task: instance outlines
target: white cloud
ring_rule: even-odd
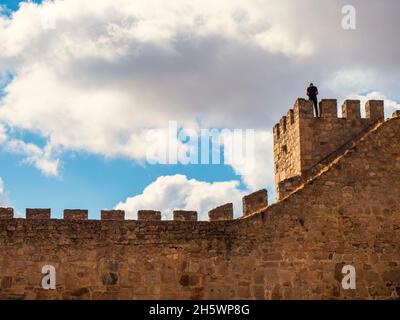
[[[3,194],[4,192],[4,183],[2,179],[0,177],[0,194]]]
[[[327,80],[330,84],[332,89],[337,92],[364,92],[370,88],[374,85],[375,77],[374,73],[370,70],[366,69],[359,69],[356,68],[352,69],[341,69],[334,73],[331,79]]]
[[[53,152],[51,146],[46,145],[43,149],[34,144],[30,143],[25,143],[24,141],[16,139],[11,139],[6,141],[3,145],[6,151],[21,155],[25,157],[24,160],[25,163],[33,165],[44,174],[50,176],[58,176],[59,172],[60,160],[54,157]]]
[[[49,175],[59,175],[61,152],[81,151],[108,157],[122,156],[138,161],[144,160],[148,146],[142,134],[142,129],[167,127],[169,120],[177,120],[179,125],[190,127],[196,119],[203,127],[256,129],[255,172],[243,176],[243,180],[252,191],[273,182],[271,128],[290,107],[298,96],[304,96],[305,87],[312,80],[318,84],[321,97],[343,99],[350,95],[377,92],[386,97],[389,108],[400,99],[398,85],[400,45],[398,41],[392,41],[399,26],[397,1],[387,1],[383,4],[354,1],[357,12],[358,30],[350,32],[341,29],[341,8],[347,1],[328,1],[315,4],[314,0],[295,1],[221,0],[170,1],[154,0],[99,0],[94,4],[92,0],[45,1],[40,5],[26,2],[10,17],[0,16],[0,75],[14,75],[6,82],[5,97],[0,100],[0,123],[11,129],[34,132],[47,140],[44,148],[10,137],[3,141],[10,151],[22,154],[28,162]],[[55,28],[45,28],[43,19],[54,19]],[[239,166],[233,166],[237,173],[245,174]]]
[[[223,204],[233,202],[235,215],[236,217],[242,215],[241,199],[244,194],[238,189],[239,181],[217,182],[211,183],[190,179],[183,175],[175,175],[173,176],[162,176],[145,188],[142,194],[127,198],[124,202],[120,203],[115,208],[125,210],[128,218],[133,219],[137,219],[137,210],[157,210],[161,211],[163,215],[163,219],[171,219],[173,210],[177,209],[198,211],[199,216],[199,220],[208,220],[208,211]]]
[[[224,155],[227,162],[231,164],[236,173],[241,176],[243,181],[247,187],[249,191],[256,191],[265,188],[274,184],[274,168],[273,151],[273,136],[271,132],[266,130],[256,130],[254,134],[247,136],[244,131],[241,139],[237,139],[235,144],[234,139],[222,139],[222,144],[225,150]],[[247,141],[251,139],[253,141]]]
[[[9,206],[9,202],[7,196],[5,192],[4,185],[4,183],[1,177],[0,178],[0,207],[7,207]]]
[[[2,18],[0,37],[2,49],[0,57],[0,69],[13,72],[14,78],[6,89],[7,97],[3,100],[0,115],[0,120],[13,127],[37,132],[49,139],[49,144],[66,149],[82,150],[107,156],[127,156],[135,159],[144,157],[144,145],[138,132],[143,127],[160,127],[170,120],[177,120],[185,124],[198,115],[197,108],[202,105],[208,111],[201,118],[212,119],[212,113],[222,114],[220,108],[216,108],[212,97],[229,88],[219,88],[208,81],[216,75],[210,73],[223,57],[226,42],[256,48],[266,48],[268,52],[277,52],[293,56],[304,44],[297,44],[296,35],[279,23],[277,34],[269,27],[269,20],[278,21],[273,11],[260,14],[260,5],[256,2],[232,1],[228,2],[212,1],[206,4],[202,1],[185,2],[179,1],[162,2],[158,1],[119,1],[117,5],[111,0],[97,1],[95,7],[91,1],[65,1],[45,2],[41,5],[26,3],[10,18]],[[43,16],[50,12],[55,21],[56,30],[43,28]],[[193,59],[198,59],[197,54],[205,55],[197,64],[201,69],[203,63],[207,64],[205,72],[192,72]],[[204,101],[205,90],[210,90],[211,101]]]
[[[315,49],[312,42],[308,40],[303,40],[299,42],[295,42],[293,38],[287,36],[286,30],[271,29],[261,33],[257,34],[255,37],[255,42],[260,45],[260,47],[264,48],[274,54],[278,53],[282,53],[292,57],[311,56],[315,51]]]
[[[60,160],[57,156],[57,153],[49,144],[42,148],[32,143],[27,143],[20,139],[10,138],[5,127],[0,124],[0,145],[3,151],[5,151],[16,154],[22,155],[24,158],[23,162],[27,164],[35,166],[39,170],[45,175],[50,176],[59,176],[60,164]]]
[[[243,181],[248,187],[251,191],[256,191],[265,188],[274,184],[274,170],[273,147],[273,136],[270,131],[266,131],[258,130],[255,135],[255,147],[254,170],[248,172],[242,172],[238,167],[237,173],[243,175]]]
[[[330,84],[333,92],[336,92],[342,100],[347,99],[356,99],[361,101],[361,110],[362,116],[365,116],[365,105],[368,100],[384,100],[385,110],[386,117],[390,117],[392,113],[400,108],[400,104],[383,93],[376,90],[370,90],[370,88],[374,88],[374,83],[379,76],[370,69],[363,69],[353,68],[355,69],[344,70],[342,69],[333,74],[331,78],[326,81]],[[346,95],[342,94],[346,91]],[[397,100],[400,100],[399,96]]]
[[[350,98],[356,99],[361,101],[362,111],[366,112],[365,111],[363,107],[368,100],[384,100],[385,108],[385,113],[387,117],[390,117],[393,112],[397,110],[400,110],[400,103],[389,98],[383,94],[379,92],[376,91],[370,92],[365,95],[361,95],[355,94],[351,95]]]

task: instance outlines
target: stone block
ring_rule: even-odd
[[[250,215],[252,213],[260,209],[264,208],[268,206],[268,193],[266,189],[262,189],[251,194],[243,197],[243,212],[244,216]]]
[[[232,220],[233,218],[233,203],[230,203],[223,205],[209,211],[209,221],[217,221]]]
[[[350,120],[359,120],[361,119],[360,106],[360,100],[345,100],[345,101],[342,106],[342,117],[347,119]]]
[[[125,218],[125,211],[121,210],[102,210],[101,213],[101,220],[110,220],[123,221]]]
[[[176,221],[197,221],[198,213],[195,211],[176,210],[173,213],[173,220]]]
[[[33,220],[49,220],[51,217],[51,209],[33,209],[30,208],[26,209],[26,219]]]
[[[366,102],[365,108],[366,114],[366,118],[376,121],[383,121],[384,119],[384,101],[382,100],[370,100]]]
[[[87,220],[88,218],[88,210],[70,209],[65,209],[64,212],[64,219],[67,220]]]
[[[337,118],[337,100],[335,99],[324,99],[320,101],[319,106],[320,112],[320,116],[323,118]]]
[[[161,219],[161,213],[160,211],[148,210],[139,210],[137,213],[137,218],[138,220],[147,221],[160,221]]]
[[[0,208],[0,220],[4,220],[13,219],[14,212],[13,208]]]

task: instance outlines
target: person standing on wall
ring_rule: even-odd
[[[318,93],[318,88],[311,83],[310,82],[310,86],[307,89],[307,95],[309,98],[309,100],[313,102],[315,111],[315,116],[318,117],[319,117],[318,99],[317,97]]]

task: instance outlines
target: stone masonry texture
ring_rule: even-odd
[[[232,220],[233,218],[233,203],[229,203],[218,207],[209,211],[209,221],[221,221]]]
[[[297,99],[293,109],[274,126],[274,149],[276,193],[279,200],[293,191],[309,177],[309,173],[316,165],[336,151],[339,147],[352,140],[378,122],[384,119],[383,101],[375,100],[368,101],[365,107],[366,118],[361,118],[360,107],[360,100],[346,100],[342,106],[342,118],[337,117],[337,101],[332,99],[322,99],[319,105],[321,117],[314,117],[312,102],[301,99]]]
[[[176,210],[173,213],[173,220],[180,221],[197,221],[198,215],[199,214],[195,211]]]
[[[282,138],[282,134],[293,134],[286,139],[304,139],[295,135],[304,131],[311,144],[298,145],[287,140],[286,149],[292,160],[284,162],[280,157],[277,162],[297,174],[313,165],[318,159],[318,150],[323,150],[323,154],[335,151],[329,139],[334,136],[333,130],[341,130],[335,143],[337,152],[332,160],[299,184],[295,190],[269,206],[249,205],[259,208],[238,219],[228,220],[232,213],[230,204],[210,211],[210,221],[123,220],[122,212],[103,212],[102,220],[50,219],[48,211],[28,211],[31,216],[41,216],[41,219],[12,219],[12,209],[0,209],[0,299],[400,299],[400,117],[381,120],[380,103],[370,103],[377,108],[370,115],[379,118],[370,125],[361,125],[356,110],[357,102],[348,102],[347,120],[336,118],[334,101],[325,102],[327,118],[318,119],[306,118],[306,124],[297,124],[299,114],[306,115],[308,111],[301,108],[306,102],[298,101],[294,111],[289,113],[278,129],[285,125],[287,129],[276,136],[276,141]],[[57,273],[56,290],[43,290],[41,286],[41,270],[44,265],[53,265]],[[348,263],[356,268],[356,290],[344,290],[341,285],[341,267]],[[316,130],[333,126],[316,138]],[[354,132],[354,141],[348,142]],[[346,121],[354,122],[354,127]]]
[[[268,193],[266,189],[263,189],[243,197],[243,215],[246,216],[265,207],[267,207],[268,203]]]
[[[139,210],[137,214],[138,220],[149,221],[157,221],[161,220],[161,213],[160,211],[148,210]]]

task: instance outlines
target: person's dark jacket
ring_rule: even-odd
[[[318,90],[316,86],[309,86],[307,90],[307,94],[310,99],[313,100],[317,98]]]

